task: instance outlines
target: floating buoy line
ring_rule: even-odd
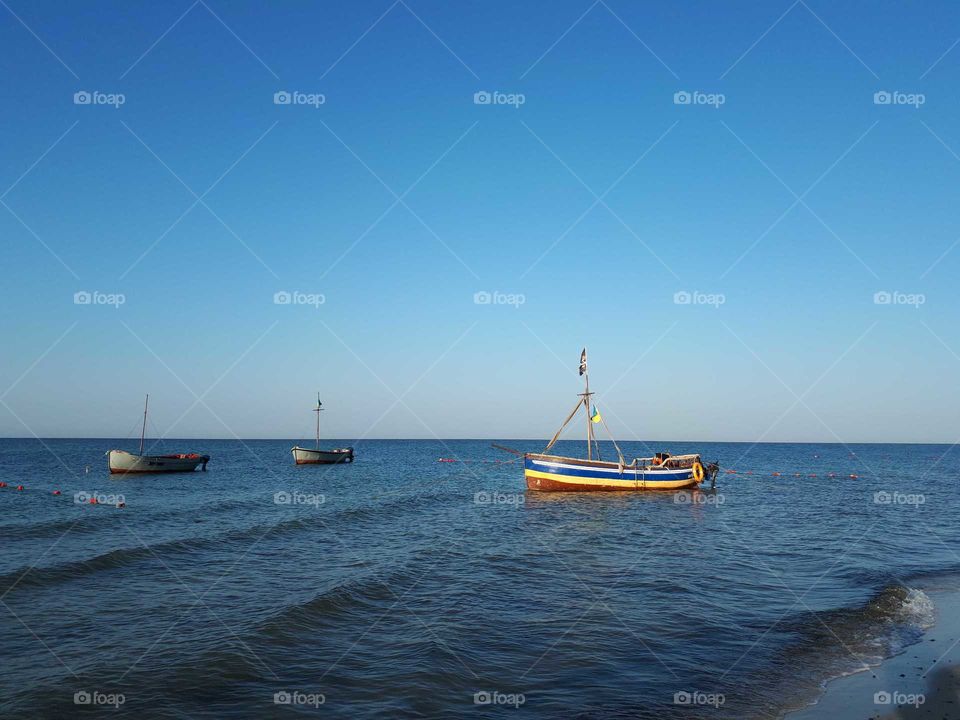
[[[439,457],[436,462],[447,463],[469,463],[492,464],[500,465],[512,463],[516,461],[516,459],[508,460],[479,460],[469,459],[449,458]]]
[[[6,481],[0,481],[0,489],[9,488],[19,492],[27,492],[28,488],[22,483],[12,487]],[[91,496],[88,502],[82,503],[76,500],[75,499],[76,504],[103,505],[107,503],[101,503],[98,501],[96,496]],[[126,507],[125,501],[121,500],[112,505],[112,506],[118,509],[122,509]],[[61,490],[57,489],[53,489],[50,495],[57,497],[62,496]]]

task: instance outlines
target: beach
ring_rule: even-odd
[[[954,580],[933,581],[923,590],[935,606],[935,624],[924,632],[919,641],[873,668],[833,680],[827,684],[824,694],[814,705],[786,715],[785,720],[813,720],[826,717],[848,720],[953,720],[960,717],[960,592]]]

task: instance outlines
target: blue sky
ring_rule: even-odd
[[[658,3],[592,2],[221,2],[142,4],[3,1],[0,34],[4,109],[0,116],[0,229],[5,279],[0,318],[0,436],[126,436],[135,424],[144,392],[151,392],[154,425],[171,437],[302,437],[311,435],[311,397],[323,392],[328,432],[339,437],[542,437],[551,435],[581,390],[575,371],[581,346],[590,348],[592,382],[611,430],[625,439],[955,442],[958,432],[960,216],[955,196],[960,170],[960,7],[953,3],[827,2]],[[323,95],[324,103],[275,105],[279,91]],[[74,304],[77,291],[124,297],[123,305]],[[74,103],[82,92],[123,95],[123,105]],[[522,96],[522,104],[475,104],[478,91]],[[278,291],[323,297],[323,304],[275,304]],[[477,292],[488,292],[517,302],[476,304]],[[683,91],[699,101],[676,104]]]

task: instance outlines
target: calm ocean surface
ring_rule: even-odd
[[[204,451],[212,456],[208,472],[117,480],[106,473],[105,450],[136,447],[128,440],[0,440],[0,527],[0,717],[51,718],[109,712],[112,717],[435,717],[736,718],[771,717],[814,700],[823,682],[903,649],[934,617],[923,587],[926,578],[960,573],[959,451],[931,445],[867,445],[656,443],[672,452],[697,451],[738,474],[721,473],[716,494],[525,494],[521,467],[483,441],[369,441],[356,444],[357,462],[342,466],[292,466],[289,441],[168,441],[165,451]],[[77,492],[124,496],[126,508],[75,503]],[[522,450],[541,450],[543,441],[503,441]],[[558,453],[581,454],[584,443],[558,443]],[[626,457],[648,454],[641,443],[624,443]]]

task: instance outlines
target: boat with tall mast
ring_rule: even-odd
[[[354,451],[352,447],[324,450],[320,449],[320,414],[324,409],[318,392],[317,406],[313,410],[316,414],[316,449],[311,449],[298,446],[294,446],[291,451],[296,465],[350,463],[354,461]]]
[[[699,454],[671,455],[666,452],[659,452],[648,458],[635,458],[628,464],[596,406],[591,410],[591,398],[594,394],[590,390],[586,347],[581,352],[579,374],[584,378],[585,386],[576,405],[542,453],[524,453],[524,475],[528,490],[581,492],[588,491],[671,490],[699,487],[707,478],[713,484],[719,471],[718,463],[703,463]],[[567,425],[582,407],[586,413],[587,458],[573,458],[548,454]],[[609,435],[618,456],[618,462],[603,461],[594,430],[595,424],[602,424]]]
[[[165,473],[180,472],[192,472],[201,464],[204,472],[210,459],[210,455],[201,455],[196,453],[159,455],[144,455],[145,432],[147,421],[149,394],[147,394],[145,400],[142,429],[138,454],[134,454],[121,450],[108,450],[108,467],[111,474]]]

